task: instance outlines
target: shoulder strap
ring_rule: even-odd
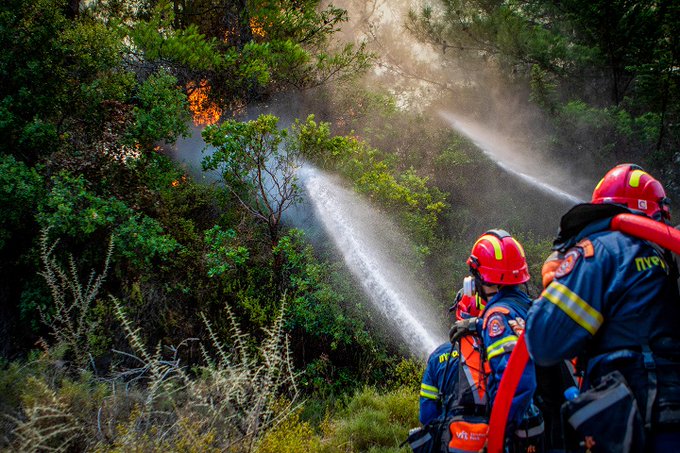
[[[457,349],[459,353],[458,386],[457,391],[449,394],[446,403],[446,411],[459,407],[474,411],[474,415],[486,415],[488,411],[488,399],[486,389],[487,374],[485,368],[485,361],[483,348],[480,347],[481,341],[474,335],[468,335],[461,338],[457,344]]]
[[[477,338],[477,347],[475,347],[475,341],[476,337],[468,336],[462,338],[460,344],[460,349],[461,353],[460,358],[462,369],[467,385],[476,405],[481,406],[486,406],[487,402],[486,383],[486,374],[484,368],[484,355],[483,348],[479,346],[479,341]]]
[[[657,394],[657,383],[656,366],[653,354],[647,342],[642,347],[642,351],[644,366],[647,372],[648,381],[647,386],[648,387],[645,417],[645,427],[647,431],[651,430],[652,416],[652,410]]]

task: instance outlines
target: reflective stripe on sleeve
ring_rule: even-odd
[[[514,335],[509,336],[504,338],[491,344],[486,350],[487,356],[487,360],[491,359],[506,352],[510,352],[514,347],[518,339],[518,337]]]
[[[421,386],[420,396],[430,399],[434,399],[435,400],[439,399],[439,391],[436,387],[428,385],[423,383]]]
[[[542,296],[558,307],[583,328],[593,335],[595,334],[603,322],[603,316],[586,302],[579,296],[564,285],[554,280],[546,289]]]

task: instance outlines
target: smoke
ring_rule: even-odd
[[[460,118],[450,112],[443,111],[439,114],[455,129],[467,137],[481,150],[495,162],[517,177],[526,181],[537,189],[573,204],[584,203],[583,197],[575,195],[558,187],[570,187],[568,179],[562,173],[550,168],[540,155],[533,154],[531,149],[523,148],[521,142],[500,140],[496,134],[490,133],[488,129],[478,123]],[[531,175],[539,174],[540,178]]]
[[[575,203],[586,197],[596,182],[592,177],[593,171],[584,171],[582,167],[572,169],[557,163],[547,152],[552,138],[546,128],[547,121],[543,112],[529,101],[529,91],[526,84],[512,82],[500,74],[498,66],[492,59],[486,60],[447,46],[438,47],[421,43],[406,27],[409,11],[420,12],[427,2],[406,0],[375,0],[371,1],[341,0],[332,3],[348,10],[350,21],[343,30],[344,38],[368,42],[368,49],[376,53],[378,61],[375,69],[363,79],[366,86],[385,90],[396,98],[398,107],[405,111],[423,113],[431,122],[441,122],[442,111],[447,112],[443,123],[480,145],[480,150],[489,155],[491,143],[495,152],[492,160],[521,179],[531,182],[537,189],[553,194],[556,203],[561,205],[565,199]],[[469,132],[473,127],[476,131],[473,138]],[[429,3],[436,7],[436,0]]]
[[[455,55],[455,49],[437,48],[421,43],[406,30],[405,23],[410,10],[420,11],[424,3],[405,0],[339,0],[332,3],[349,11],[349,21],[340,32],[345,41],[364,42],[377,57],[377,65],[358,82],[369,91],[390,93],[403,113],[420,117],[434,128],[453,130],[469,139],[497,170],[484,169],[486,179],[480,180],[480,175],[467,175],[464,185],[470,188],[451,195],[453,200],[467,199],[468,203],[455,203],[453,210],[465,205],[472,213],[452,212],[451,233],[461,226],[454,222],[456,217],[468,216],[480,232],[493,227],[507,228],[520,216],[542,234],[555,231],[559,217],[557,213],[586,197],[594,181],[558,166],[543,152],[550,138],[543,131],[540,111],[528,103],[528,93],[506,83],[493,64],[483,66],[479,60],[469,61]],[[392,331],[397,332],[413,352],[420,355],[429,353],[444,336],[438,304],[420,282],[427,281],[427,276],[417,276],[418,270],[405,264],[413,261],[408,242],[385,217],[331,177],[310,166],[305,166],[300,175],[307,194],[306,205],[288,211],[285,219],[289,224],[303,228],[314,242],[331,243]],[[262,113],[272,113],[280,118],[279,127],[288,128],[295,119],[314,113],[318,119],[340,124],[355,100],[352,88],[336,84],[309,91],[280,94],[264,103],[250,106],[240,120],[252,120]],[[207,183],[219,180],[218,174],[206,175],[199,171],[205,145],[195,127],[192,137],[178,141],[170,153],[173,158],[186,166],[188,173]],[[417,150],[428,154],[432,160],[443,152],[424,139]],[[404,143],[389,142],[389,137],[380,144],[382,150],[397,152]],[[375,117],[366,119],[366,128],[385,119]],[[348,98],[338,99],[343,92]]]
[[[201,133],[204,127],[191,125],[189,127],[189,135],[178,139],[174,145],[165,147],[163,152],[180,165],[188,175],[192,176],[194,180],[203,184],[212,184],[220,182],[222,179],[219,171],[215,170],[207,172],[203,171],[201,163],[205,156],[205,152],[211,153],[213,149],[207,145],[203,139]]]

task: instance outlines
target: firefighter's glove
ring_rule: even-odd
[[[544,290],[554,279],[556,271],[562,263],[565,255],[555,250],[545,261],[542,267],[541,273],[542,275],[542,282]]]
[[[465,335],[477,333],[477,329],[478,317],[473,317],[471,318],[464,319],[455,322],[449,331],[449,338],[452,345]]]

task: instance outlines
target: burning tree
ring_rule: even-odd
[[[272,247],[277,246],[280,235],[282,213],[300,198],[299,188],[297,184],[296,171],[300,164],[299,153],[290,146],[287,140],[288,133],[286,129],[277,129],[279,119],[272,115],[261,115],[254,121],[242,122],[231,120],[225,122],[220,125],[207,127],[203,133],[204,141],[217,149],[214,153],[205,157],[202,164],[204,170],[216,170],[220,171],[226,186],[242,206],[258,220],[267,225]]]
[[[222,109],[218,106],[216,102],[210,99],[210,95],[212,88],[207,80],[202,80],[198,83],[192,81],[188,83],[186,87],[188,95],[189,107],[193,117],[193,122],[195,126],[199,126],[212,125],[218,122],[222,114]]]

